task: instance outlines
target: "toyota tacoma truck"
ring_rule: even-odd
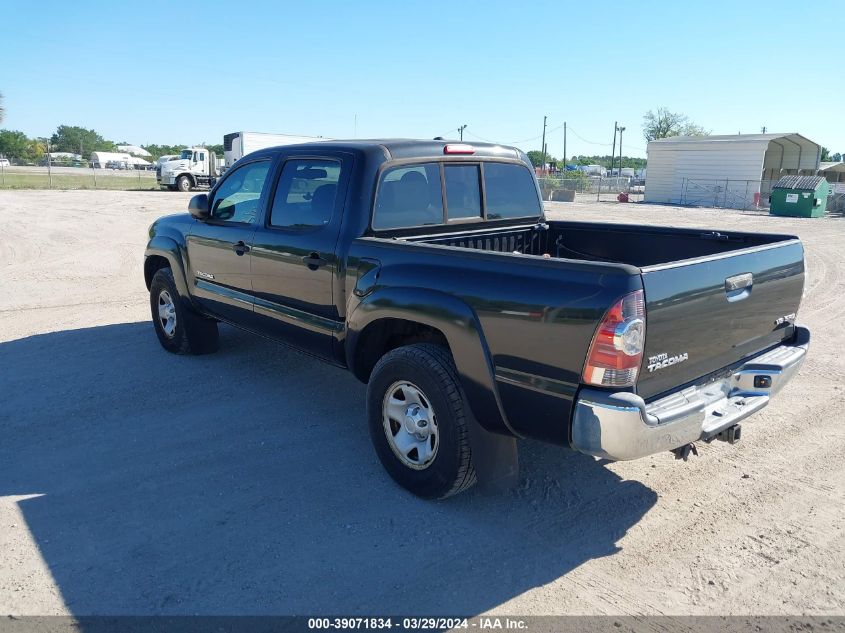
[[[366,414],[376,454],[389,474],[409,491],[426,498],[444,498],[488,477],[512,477],[516,467],[515,438],[535,438],[607,460],[630,460],[668,450],[685,459],[700,441],[740,439],[740,422],[761,409],[797,373],[809,346],[809,331],[795,323],[804,284],[804,252],[795,236],[552,220],[545,218],[537,181],[525,154],[512,147],[439,141],[375,140],[318,142],[260,150],[242,158],[208,192],[191,198],[188,212],[161,218],[150,227],[144,266],[154,328],[161,345],[170,352],[203,354],[218,349],[218,322],[225,322],[282,343],[349,370],[367,386]]]

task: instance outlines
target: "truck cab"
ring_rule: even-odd
[[[221,163],[217,156],[206,147],[191,147],[183,149],[178,157],[163,163],[156,169],[156,174],[158,185],[164,188],[186,192],[199,187],[209,187],[213,185],[215,180],[220,174]]]

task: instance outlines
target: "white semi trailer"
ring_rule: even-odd
[[[311,142],[329,140],[323,137],[305,136],[282,134],[276,134],[249,132],[235,132],[224,135],[224,160],[226,169],[230,168],[237,160],[252,152],[269,147],[299,144]]]

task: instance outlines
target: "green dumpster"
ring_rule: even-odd
[[[775,185],[769,198],[770,204],[770,214],[780,216],[805,217],[819,217],[825,215],[829,188],[828,182],[821,176],[806,176],[790,175],[782,177]]]

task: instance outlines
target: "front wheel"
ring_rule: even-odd
[[[367,395],[367,409],[371,438],[380,461],[394,480],[412,493],[425,498],[444,498],[468,489],[477,481],[471,455],[468,431],[469,412],[451,355],[445,348],[431,344],[415,344],[392,350],[378,362],[369,381]]]
[[[152,279],[150,287],[150,299],[151,313],[155,331],[161,344],[167,351],[178,354],[202,354],[216,352],[218,345],[218,330],[216,321],[204,318],[190,310],[182,302],[170,268],[162,268],[156,272]]]
[[[189,192],[192,187],[192,183],[191,178],[185,175],[183,175],[178,177],[176,184],[177,189],[182,192]]]

